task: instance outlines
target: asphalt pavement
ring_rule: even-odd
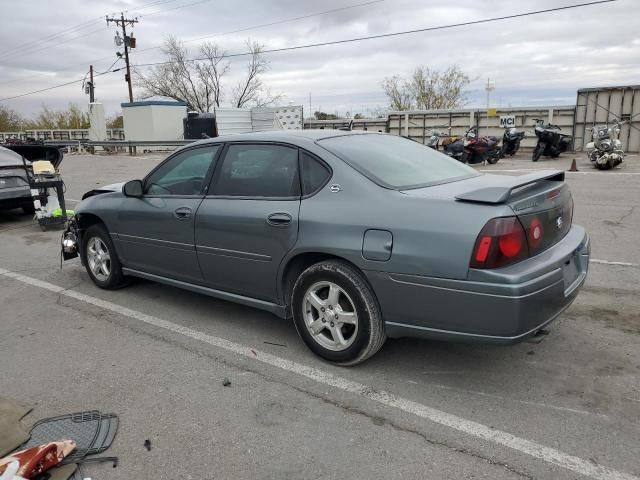
[[[478,169],[508,175],[546,168],[567,169],[576,157],[579,171],[566,173],[575,201],[574,222],[585,226],[592,238],[592,261],[587,281],[576,301],[551,327],[541,342],[502,347],[446,343],[408,339],[390,340],[369,362],[354,368],[340,368],[315,358],[304,346],[290,323],[260,311],[142,280],[116,292],[96,289],[77,259],[60,266],[59,231],[41,231],[31,218],[16,211],[0,213],[0,394],[35,406],[30,419],[94,409],[118,414],[121,428],[108,454],[121,458],[117,469],[102,464],[85,468],[94,479],[240,479],[377,478],[440,479],[483,478],[572,479],[577,478],[640,479],[640,157],[629,155],[621,168],[603,172],[593,169],[580,153],[533,163],[525,153]],[[96,186],[141,177],[163,158],[158,155],[142,157],[67,155],[61,167],[71,207],[84,192]]]

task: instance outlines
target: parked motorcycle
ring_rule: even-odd
[[[587,144],[586,149],[589,160],[599,169],[603,170],[612,168],[622,163],[624,158],[624,153],[621,142],[618,138],[620,131],[620,122],[615,122],[613,126],[604,125],[592,127],[592,133],[593,141]]]
[[[432,130],[430,139],[426,142],[427,146],[436,150],[440,149],[439,148],[440,138],[440,132],[437,130]]]
[[[463,137],[445,146],[445,154],[463,163],[475,164],[486,162],[493,164],[497,163],[501,156],[501,149],[499,146],[499,138],[492,136],[478,136],[476,126],[469,129]]]
[[[513,156],[516,154],[520,147],[520,143],[525,136],[525,131],[519,131],[514,127],[509,128],[505,128],[505,131],[503,135],[502,142],[501,157],[505,157],[506,155]]]
[[[534,131],[538,139],[532,155],[532,161],[537,162],[542,155],[549,156],[556,159],[560,154],[569,150],[572,148],[572,136],[560,133],[561,127],[551,124],[544,125],[544,121],[539,119],[533,119],[536,123]]]

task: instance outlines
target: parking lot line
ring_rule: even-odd
[[[640,172],[606,172],[606,173],[599,171],[578,171],[574,172],[566,171],[565,173],[569,174],[596,175],[632,175],[630,176],[640,175]],[[539,171],[544,169],[543,168],[531,169],[533,168],[525,169],[503,169],[481,168],[477,168],[478,171],[487,172],[499,172],[497,173],[506,172],[519,172],[526,173]],[[555,170],[562,170],[562,168],[555,168],[549,167],[550,169]]]
[[[0,268],[0,275],[25,284],[53,292],[141,322],[162,329],[226,350],[240,356],[302,376],[321,384],[329,386],[405,412],[483,440],[495,443],[585,476],[601,480],[640,480],[640,478],[546,446],[476,422],[395,395],[324,371],[264,352],[218,337],[214,336],[104,300],[94,297],[41,280]]]
[[[629,262],[615,261],[611,261],[599,259],[594,259],[592,258],[589,260],[591,264],[592,263],[608,265],[624,266],[635,267],[640,266],[640,265],[633,263]]]

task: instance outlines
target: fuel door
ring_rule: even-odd
[[[362,255],[365,259],[375,261],[388,261],[391,257],[393,245],[393,240],[392,233],[385,230],[370,229],[365,232],[363,239]]]

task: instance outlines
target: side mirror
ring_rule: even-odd
[[[141,180],[132,180],[124,184],[123,188],[123,192],[125,196],[130,197],[134,197],[138,198],[142,197],[143,193],[143,184]]]

